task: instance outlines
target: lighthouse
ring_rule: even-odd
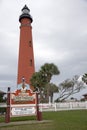
[[[31,15],[30,14],[30,10],[27,6],[26,4],[21,11],[22,11],[22,13],[19,18],[20,26],[20,34],[19,49],[18,65],[17,83],[17,84],[20,89],[20,86],[23,82],[32,89],[33,89],[30,84],[31,84],[30,81],[31,78],[33,73],[35,72],[34,60],[33,45],[32,31],[32,27],[31,25],[33,21],[33,19]]]

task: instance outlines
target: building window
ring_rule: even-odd
[[[32,66],[32,59],[30,59],[30,66]]]
[[[29,47],[32,47],[32,43],[33,42],[29,41]]]

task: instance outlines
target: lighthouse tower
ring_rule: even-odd
[[[19,18],[20,26],[20,38],[19,51],[18,66],[18,70],[17,81],[17,85],[21,86],[19,85],[23,82],[24,82],[31,87],[30,84],[30,79],[33,73],[35,72],[34,61],[33,45],[32,32],[32,28],[31,24],[33,21],[32,16],[30,14],[30,9],[25,5],[22,10],[22,13]]]

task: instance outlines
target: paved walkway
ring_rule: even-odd
[[[0,123],[0,127],[6,126],[10,126],[21,125],[26,124],[28,124],[26,125],[31,124],[44,123],[52,122],[49,120],[44,120],[40,121],[35,120],[31,121],[20,121],[16,122],[4,123]]]

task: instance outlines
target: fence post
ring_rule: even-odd
[[[87,110],[87,101],[85,101],[86,107]]]
[[[9,123],[10,121],[10,87],[8,87],[7,96],[7,105],[5,118],[5,123]]]
[[[70,102],[70,109],[72,109],[72,102]]]
[[[57,104],[55,102],[55,111],[57,111]]]

